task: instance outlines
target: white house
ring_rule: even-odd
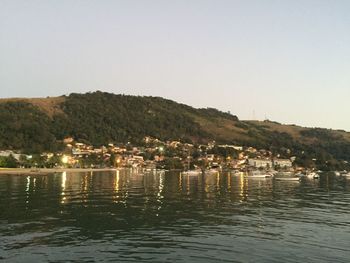
[[[5,157],[9,157],[11,154],[15,159],[20,160],[20,158],[21,154],[17,154],[10,150],[5,150],[7,151],[0,151],[0,156]]]
[[[289,159],[274,159],[273,164],[275,165],[273,166],[278,166],[282,168],[288,168],[292,167],[292,161]]]
[[[257,168],[271,168],[272,166],[272,161],[269,159],[248,159],[248,163],[250,167],[251,166]]]

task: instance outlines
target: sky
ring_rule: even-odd
[[[84,93],[98,90],[122,94],[160,96],[196,107],[212,107],[235,114],[241,119],[268,119],[287,124],[296,124],[304,126],[350,130],[350,14],[350,0],[189,0],[59,0],[0,0],[0,97],[41,97],[62,95],[74,92]]]

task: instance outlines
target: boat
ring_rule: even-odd
[[[299,177],[276,177],[273,179],[280,181],[300,181],[301,178]]]
[[[350,178],[350,172],[349,172],[345,174],[342,174],[342,176],[346,178]]]
[[[342,174],[338,171],[334,171],[334,175],[336,176],[340,176]]]
[[[319,174],[318,174],[315,172],[309,172],[311,173],[307,173],[306,176],[307,178],[312,179],[318,179],[319,178]]]
[[[306,173],[306,177],[310,179],[319,179],[319,177],[320,177],[318,173],[314,172],[312,172],[307,174]]]
[[[273,177],[273,174],[268,172],[264,172],[254,171],[250,173],[247,173],[249,174],[245,177],[250,178],[269,178]]]
[[[202,172],[202,171],[198,169],[194,170],[189,170],[182,172],[183,175],[192,176],[197,176],[203,173]]]
[[[306,175],[301,172],[299,172],[294,175],[297,177],[303,177]]]
[[[302,174],[296,174],[293,172],[287,171],[289,172],[281,172],[277,174],[274,178],[275,180],[282,181],[300,181],[301,179],[300,175]]]
[[[279,173],[277,172],[279,171],[274,170],[270,170],[267,172],[273,176],[274,176]]]
[[[291,177],[295,176],[294,172],[288,171],[284,171],[286,172],[277,172],[276,175],[280,177]]]

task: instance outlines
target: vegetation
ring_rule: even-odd
[[[56,98],[40,99],[33,100],[27,99],[5,100],[0,102],[0,149],[10,149],[32,154],[46,152],[56,152],[62,150],[63,145],[62,140],[68,136],[72,136],[75,140],[88,143],[97,146],[105,145],[109,143],[123,143],[130,142],[136,145],[142,145],[142,139],[146,136],[151,136],[164,141],[169,140],[180,140],[184,142],[201,144],[213,140],[219,143],[235,144],[269,150],[274,154],[286,158],[297,155],[296,164],[304,165],[308,167],[322,167],[326,169],[333,167],[343,168],[350,159],[350,136],[347,132],[322,129],[309,129],[291,125],[287,126],[272,121],[257,122],[240,121],[236,116],[210,108],[204,109],[198,109],[158,97],[147,97],[118,95],[101,92],[94,92],[85,94],[73,94]],[[176,160],[171,159],[177,156],[176,152],[167,151],[163,154],[168,158],[167,162],[175,167],[179,166]],[[221,149],[212,150],[227,156],[237,154],[233,152],[225,152]],[[94,160],[86,160],[80,165],[88,165]],[[53,166],[58,160],[45,160]],[[39,165],[42,160],[37,160]]]
[[[95,92],[97,93],[79,94],[71,94],[62,105],[65,116],[59,115],[54,118],[55,123],[56,135],[63,139],[64,136],[70,135],[78,139],[84,139],[94,145],[101,145],[110,142],[139,142],[146,136],[150,136],[158,138],[162,140],[175,139],[180,139],[184,141],[190,141],[194,138],[198,138],[207,137],[207,134],[202,130],[198,124],[193,121],[187,113],[197,111],[190,107],[176,103],[172,101],[154,97],[142,97],[107,94],[109,93]]]
[[[11,102],[0,103],[0,149],[20,149],[25,152],[38,153],[45,151],[56,151],[59,147],[55,136],[52,131],[52,125],[48,116],[38,108],[29,103],[21,101]]]
[[[0,167],[12,168],[16,168],[18,165],[18,163],[16,159],[11,155],[7,157],[0,156]]]

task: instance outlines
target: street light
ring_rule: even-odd
[[[68,162],[68,156],[64,155],[61,160],[63,164],[67,164]]]

